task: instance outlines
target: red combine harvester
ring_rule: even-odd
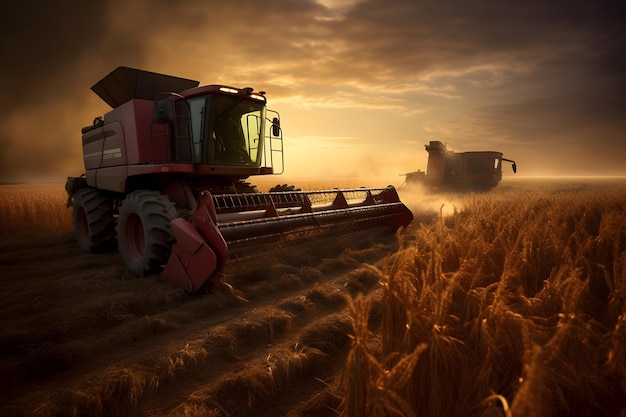
[[[425,148],[429,155],[426,173],[420,170],[406,174],[406,185],[424,184],[432,188],[475,189],[488,189],[496,186],[502,180],[502,161],[511,162],[513,172],[518,171],[515,161],[503,157],[503,153],[494,151],[483,151],[455,152],[450,146],[439,141],[431,141]]]
[[[382,226],[395,230],[407,226],[414,219],[411,211],[402,203],[394,187],[298,191],[286,186],[275,187],[268,193],[260,193],[245,180],[251,176],[283,173],[282,132],[278,113],[267,109],[265,93],[246,88],[217,85],[200,86],[197,81],[119,66],[91,89],[113,109],[82,130],[83,157],[86,172],[80,177],[69,177],[66,184],[76,238],[82,248],[90,252],[112,250],[117,245],[127,269],[140,276],[160,272],[160,278],[194,293],[211,283],[219,282],[218,274],[228,258],[230,249],[290,234],[333,229],[342,226],[357,228]]]

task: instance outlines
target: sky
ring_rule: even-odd
[[[268,106],[281,114],[285,150],[285,177],[395,176],[427,167],[427,155],[423,146],[433,139],[450,143],[456,151],[494,150],[517,162],[519,176],[560,175],[626,175],[626,16],[619,1],[596,1],[358,0],[179,0],[22,1],[1,3],[3,24],[0,28],[0,181],[23,179],[62,179],[83,173],[79,130],[110,110],[89,88],[117,66],[126,66],[198,80],[202,85],[218,83],[267,91]],[[505,166],[505,178],[514,174]]]

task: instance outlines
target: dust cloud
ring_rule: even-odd
[[[464,204],[463,201],[466,196],[458,193],[435,192],[422,185],[414,185],[402,186],[398,191],[402,202],[412,211],[417,222],[429,220],[436,216],[441,217],[447,217],[463,209]]]

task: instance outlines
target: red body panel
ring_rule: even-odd
[[[168,143],[164,141],[157,142],[153,144],[151,140],[151,134],[153,114],[153,101],[147,100],[133,99],[112,110],[104,115],[104,124],[84,134],[82,139],[85,169],[94,169],[111,166],[145,164],[151,163],[156,160],[162,161],[166,160]]]
[[[153,159],[151,151],[153,147],[151,143],[151,128],[153,117],[153,101],[137,99],[132,99],[111,111],[104,116],[105,125],[119,121],[123,125],[124,133],[127,164],[131,165],[151,163]],[[164,151],[158,145],[154,152],[158,155]]]
[[[183,288],[190,293],[194,293],[201,289],[213,278],[216,283],[220,279],[214,274],[222,269],[228,257],[228,247],[217,226],[217,215],[209,193],[202,193],[197,210],[186,220],[179,218],[171,222],[172,229],[176,238],[176,242],[172,247],[172,251],[165,268],[160,275],[160,279]]]
[[[224,260],[218,259],[214,251],[210,248],[202,237],[191,223],[179,218],[171,222],[172,229],[176,238],[176,242],[172,247],[172,251],[165,268],[159,276],[161,280],[180,287],[190,293],[194,293],[204,286],[209,279],[216,271],[218,267]]]
[[[127,164],[124,136],[122,125],[118,122],[114,122],[86,133],[82,136],[84,165],[86,170],[123,165]]]

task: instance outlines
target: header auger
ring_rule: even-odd
[[[411,211],[402,203],[394,187],[312,191],[297,191],[290,187],[280,186],[262,194],[244,180],[251,176],[283,173],[282,133],[279,114],[266,108],[265,92],[219,85],[200,86],[196,81],[124,67],[119,67],[91,88],[114,109],[82,129],[83,155],[86,173],[80,177],[70,177],[67,182],[68,206],[72,206],[75,235],[81,247],[90,252],[109,251],[117,245],[127,268],[137,276],[160,273],[160,278],[194,293],[211,283],[216,283],[230,253],[240,247],[254,247],[267,241],[289,235],[342,228],[385,227],[394,231],[407,226],[414,219]]]

